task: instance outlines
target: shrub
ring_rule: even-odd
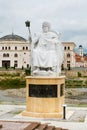
[[[68,88],[79,88],[83,87],[83,80],[75,80],[71,79],[73,80],[66,80],[65,82],[65,86]]]
[[[85,82],[85,85],[87,85],[87,79]]]
[[[31,75],[31,67],[30,67],[26,69],[25,70],[25,74],[27,75]]]
[[[82,73],[78,72],[78,77],[81,77],[81,74]]]
[[[23,80],[16,78],[14,79],[10,78],[6,78],[8,79],[4,79],[0,80],[0,88],[3,89],[11,89],[18,88],[22,88],[26,86],[26,81],[22,79]]]

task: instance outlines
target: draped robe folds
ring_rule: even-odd
[[[32,65],[35,67],[40,67],[45,68],[52,67],[50,68],[57,67],[57,74],[60,70],[59,65],[60,67],[63,61],[63,46],[59,40],[58,39],[58,35],[56,33],[52,32],[46,32],[48,33],[43,33],[39,35],[39,38],[38,36],[34,42],[33,40],[32,55]]]

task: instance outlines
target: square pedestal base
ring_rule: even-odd
[[[64,95],[65,83],[65,76],[53,77],[39,77],[30,76],[26,77],[26,111],[25,111],[21,114],[24,116],[32,117],[45,118],[62,118],[63,114],[63,110],[62,106],[64,103],[64,99],[65,93]]]
[[[24,116],[32,117],[39,118],[62,118],[63,116],[63,114],[61,113],[37,113],[25,111],[23,111],[22,114]]]

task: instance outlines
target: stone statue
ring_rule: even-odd
[[[32,74],[35,75],[59,75],[61,72],[61,65],[63,61],[63,46],[61,42],[59,40],[59,36],[56,32],[52,31],[51,32],[51,28],[50,23],[46,22],[45,21],[42,25],[42,28],[43,32],[33,40],[32,45],[32,50],[31,48],[32,56]]]

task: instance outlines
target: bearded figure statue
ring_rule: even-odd
[[[64,54],[63,46],[59,39],[60,35],[61,34],[57,34],[55,31],[51,31],[51,27],[50,23],[46,22],[45,21],[42,25],[42,33],[34,38],[32,42],[31,52],[32,56],[32,75],[45,75],[49,76],[54,75],[60,75],[61,71],[61,66],[63,62]]]

